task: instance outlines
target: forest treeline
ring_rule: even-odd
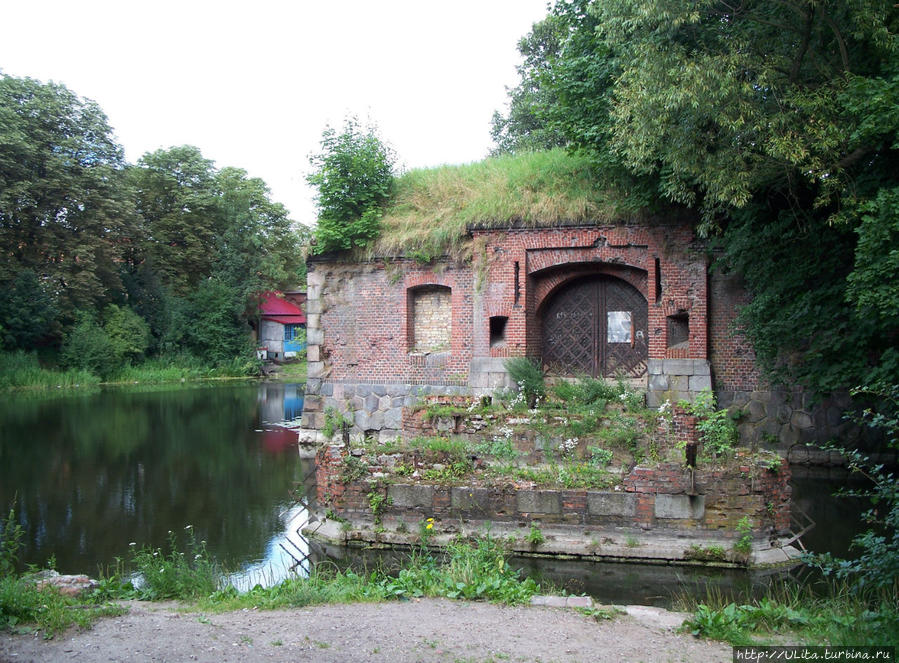
[[[305,266],[301,250],[306,235],[292,223],[284,206],[272,200],[264,182],[235,167],[218,168],[194,146],[178,146],[145,154],[134,164],[127,163],[101,108],[61,85],[0,74],[0,351],[36,352],[44,364],[84,370],[104,378],[149,356],[179,358],[209,366],[231,365],[232,373],[253,370],[250,325],[257,315],[258,295],[267,290],[295,287],[304,280]]]

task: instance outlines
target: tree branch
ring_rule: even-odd
[[[849,73],[850,69],[848,51],[844,40],[837,25],[833,20],[826,12],[822,11],[821,14],[823,18],[833,32],[838,44],[842,61],[844,73]]]
[[[806,16],[805,24],[802,36],[802,41],[789,76],[790,81],[795,84],[798,80],[802,64],[809,45],[814,17],[814,7],[811,7]]]

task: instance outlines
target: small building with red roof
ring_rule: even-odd
[[[262,300],[260,304],[260,320],[258,338],[259,351],[265,350],[265,358],[280,360],[295,358],[297,354],[305,349],[306,341],[306,315],[298,306],[284,298],[283,294],[276,292],[267,292],[262,294]]]

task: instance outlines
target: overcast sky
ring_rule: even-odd
[[[9,75],[63,83],[78,95],[98,101],[132,164],[147,151],[183,144],[194,144],[219,167],[237,166],[266,181],[275,200],[286,205],[296,221],[311,224],[315,217],[312,194],[305,184],[309,154],[316,150],[326,123],[339,127],[349,112],[375,122],[406,168],[470,162],[482,159],[490,148],[489,123],[492,113],[506,104],[505,87],[516,84],[517,42],[547,12],[546,0],[309,0],[244,2],[193,0],[143,2],[87,0],[9,0],[0,5],[0,70]]]

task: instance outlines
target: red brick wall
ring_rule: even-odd
[[[649,358],[665,358],[667,349],[667,315],[683,311],[690,315],[689,357],[707,358],[708,344],[706,257],[694,247],[692,230],[686,226],[593,226],[584,228],[521,229],[502,231],[475,231],[474,271],[483,274],[484,284],[476,301],[473,347],[477,356],[486,356],[489,341],[488,319],[491,315],[509,316],[506,347],[511,354],[539,355],[541,350],[540,311],[548,297],[571,280],[587,275],[606,274],[625,280],[643,294],[649,304]],[[656,264],[659,268],[660,296],[656,296]]]
[[[398,261],[389,263],[377,262],[350,264],[317,264],[314,269],[323,271],[324,281],[321,296],[321,327],[324,333],[320,353],[325,365],[322,377],[326,379],[365,382],[441,382],[465,380],[472,354],[471,298],[472,274],[470,267],[443,263],[439,272],[410,261]],[[410,291],[423,286],[443,286],[451,289],[452,325],[449,347],[445,352],[426,354],[413,353],[410,302]]]
[[[359,382],[466,383],[472,357],[539,356],[541,349],[541,306],[560,288],[572,280],[590,274],[605,274],[626,280],[647,298],[649,319],[648,358],[710,358],[716,391],[753,391],[760,386],[752,348],[733,326],[737,308],[746,298],[738,282],[716,273],[707,277],[707,256],[687,225],[652,226],[598,226],[548,229],[474,230],[472,263],[441,262],[425,266],[404,259],[358,263],[312,263],[312,269],[325,272],[320,299],[323,341],[319,349],[324,365],[321,377],[326,380],[350,380]],[[427,286],[442,286],[451,290],[452,326],[448,349],[428,354],[413,353],[410,293]],[[690,316],[687,348],[669,348],[667,317],[683,312]],[[490,318],[498,316],[506,317],[505,342],[495,348],[490,345]]]
[[[735,321],[740,307],[748,302],[748,297],[738,278],[714,271],[710,277],[709,310],[709,327],[712,340],[709,357],[716,390],[731,391],[753,391],[759,389],[760,375],[755,360],[755,354],[749,341],[740,333]]]

